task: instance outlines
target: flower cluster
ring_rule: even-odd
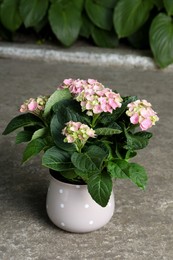
[[[85,124],[80,123],[82,122],[78,122],[68,121],[70,122],[66,123],[66,127],[62,130],[62,134],[66,136],[64,140],[64,142],[73,143],[76,145],[76,148],[81,149],[89,138],[95,138],[96,136],[95,131],[87,125]]]
[[[150,107],[152,107],[150,103],[145,100],[137,100],[127,105],[128,109],[126,112],[126,113],[130,118],[130,122],[133,124],[139,124],[140,127],[142,131],[146,130],[156,124],[154,123],[159,120],[159,119],[156,112]]]
[[[21,106],[20,108],[20,112],[31,112],[37,114],[39,114],[41,110],[42,111],[43,111],[45,107],[46,101],[47,103],[48,97],[46,96],[40,96],[38,97],[34,99],[35,98],[30,98],[30,99],[25,101]]]
[[[87,115],[91,116],[95,114],[99,114],[103,112],[105,112],[112,113],[116,108],[121,107],[121,103],[123,100],[120,96],[120,94],[114,92],[110,89],[109,88],[105,88],[101,83],[96,80],[92,79],[84,80],[79,80],[67,79],[63,81],[63,84],[58,88],[68,88],[71,93],[73,94],[75,99],[79,102],[81,106],[83,111],[87,110]]]

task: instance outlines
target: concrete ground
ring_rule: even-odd
[[[106,226],[95,232],[84,234],[74,234],[65,232],[59,229],[50,222],[46,214],[45,205],[46,194],[49,182],[49,175],[47,169],[40,167],[40,158],[34,159],[22,167],[20,163],[24,145],[15,145],[14,134],[7,136],[0,136],[0,201],[0,238],[0,260],[53,260],[57,259],[66,260],[112,260],[116,259],[123,260],[173,260],[173,162],[172,158],[173,132],[173,104],[172,99],[173,83],[173,76],[171,72],[164,72],[160,70],[148,70],[130,69],[114,66],[98,66],[68,62],[27,60],[22,60],[6,58],[0,58],[0,128],[2,132],[8,122],[16,113],[21,103],[29,97],[34,97],[40,94],[52,93],[64,78],[93,78],[97,79],[106,85],[115,88],[123,95],[136,95],[140,98],[144,98],[152,103],[160,118],[159,123],[153,129],[154,136],[146,150],[139,151],[139,155],[134,160],[146,167],[149,175],[149,183],[146,191],[141,191],[129,181],[125,180],[116,182],[114,186],[116,209],[114,216]]]

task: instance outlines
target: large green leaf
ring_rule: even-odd
[[[66,171],[74,169],[74,167],[70,159],[70,157],[69,153],[57,148],[58,147],[54,147],[56,146],[52,147],[45,152],[42,158],[42,165],[49,168],[54,170],[57,171]]]
[[[89,37],[91,33],[91,29],[93,26],[92,22],[90,20],[86,14],[84,13],[82,16],[82,24],[80,30],[80,34],[82,37],[89,38]]]
[[[49,113],[53,105],[58,102],[65,99],[70,99],[71,97],[71,95],[68,89],[64,89],[60,90],[57,90],[51,95],[46,103],[46,105],[44,111],[44,116],[47,116]]]
[[[102,170],[102,165],[104,160],[108,154],[107,149],[106,151],[100,147],[96,145],[89,145],[91,146],[87,147],[85,154],[87,154],[91,159],[100,171]]]
[[[151,49],[152,51],[157,64],[161,67],[163,68],[167,66],[173,62],[173,19],[165,14],[163,13],[159,13],[154,19],[151,25],[150,32],[150,41]]]
[[[112,10],[101,5],[97,3],[93,0],[86,0],[85,3],[85,8],[88,15],[92,22],[97,26],[102,29],[109,30],[111,29],[113,25],[112,20],[113,14]]]
[[[32,159],[30,158],[40,153],[46,146],[46,142],[45,140],[41,138],[37,138],[37,139],[32,140],[26,147],[23,154],[23,158],[22,162],[26,162],[27,160]]]
[[[122,132],[121,130],[117,129],[110,128],[106,127],[101,127],[103,128],[99,128],[95,129],[95,133],[98,135],[109,135],[118,134]]]
[[[27,142],[31,140],[32,136],[32,132],[30,131],[22,131],[18,133],[17,132],[16,139],[16,144],[22,143],[23,142]]]
[[[118,0],[94,0],[95,3],[99,5],[101,5],[108,8],[113,8]]]
[[[49,1],[47,0],[41,1],[43,0],[21,0],[20,3],[20,12],[24,22],[26,28],[27,27],[36,26],[42,19],[45,15],[47,10]]]
[[[82,21],[81,18],[81,13],[80,9],[76,8],[74,1],[66,1],[65,3],[62,1],[58,1],[52,4],[49,10],[49,20],[52,30],[56,36],[60,41],[62,43],[67,46],[69,46],[74,43],[74,42],[77,38],[78,37]]]
[[[171,0],[163,0],[164,6],[169,16],[173,15],[173,1]]]
[[[99,28],[95,26],[92,26],[91,29],[91,34],[94,42],[97,46],[107,48],[113,48],[118,46],[118,39],[116,35],[115,31],[109,31],[102,29]]]
[[[74,152],[72,155],[71,160],[75,167],[80,170],[85,172],[92,173],[99,172],[99,168],[98,167],[92,159],[87,153],[82,153]]]
[[[149,140],[152,136],[152,134],[148,132],[138,132],[134,134],[128,133],[126,130],[125,133],[127,140],[127,144],[125,146],[126,149],[132,150],[136,150],[145,148],[148,144]]]
[[[42,127],[44,126],[44,125],[41,119],[40,119],[36,116],[35,115],[30,113],[25,113],[27,114],[21,114],[12,119],[7,126],[2,134],[5,135],[6,135],[21,127],[31,126],[38,125]]]
[[[128,176],[130,180],[134,183],[140,188],[145,189],[147,182],[147,178],[148,180],[147,174],[145,170],[145,168],[140,165],[135,163],[131,163],[129,169]]]
[[[103,173],[99,174],[95,174],[90,177],[88,183],[88,190],[91,196],[97,203],[103,207],[105,207],[107,204],[109,200],[112,190],[112,180],[109,174]]]
[[[151,10],[153,6],[153,2],[152,1],[134,0],[133,1],[129,0],[119,0],[115,8],[113,19],[115,29],[119,37],[125,37],[130,35],[137,31],[145,22],[148,19],[150,11]]]
[[[43,128],[41,128],[35,131],[32,136],[32,140],[45,136],[48,131],[49,130],[45,127]]]
[[[0,13],[1,21],[5,28],[6,28],[11,31],[15,31],[16,30],[21,26],[22,22],[22,20],[19,11],[19,1],[21,0],[4,0],[1,5]]]
[[[129,164],[128,162],[122,159],[118,159],[114,161],[109,161],[107,167],[108,171],[111,175],[111,177],[116,179],[117,178],[124,179],[128,178]]]
[[[140,166],[139,164],[133,163],[128,163],[127,161],[119,159],[118,159],[113,162],[109,161],[107,166],[108,172],[110,172],[112,178],[117,178],[124,179],[128,178],[129,179],[139,187],[143,189],[145,188],[147,181],[147,175],[145,170],[144,167]]]

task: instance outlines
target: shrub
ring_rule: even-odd
[[[46,29],[49,25],[52,32],[61,43],[67,47],[73,44],[79,37],[83,37],[92,40],[96,46],[112,48],[117,47],[122,38],[124,39],[135,48],[145,48],[150,47],[156,62],[162,69],[173,62],[173,21],[172,17],[173,13],[173,4],[171,0],[108,0],[21,0],[0,0],[0,34],[2,38],[9,39],[13,39],[13,34],[23,26],[26,28],[31,28],[35,30],[37,34]]]

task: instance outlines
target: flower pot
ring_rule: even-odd
[[[112,191],[109,202],[106,207],[102,207],[95,202],[89,194],[87,189],[87,185],[77,185],[73,184],[65,183],[56,179],[51,175],[50,185],[48,189],[46,205],[48,215],[51,221],[58,227],[62,229],[70,232],[81,233],[90,232],[98,229],[102,227],[108,223],[112,216],[114,212],[114,195]]]

